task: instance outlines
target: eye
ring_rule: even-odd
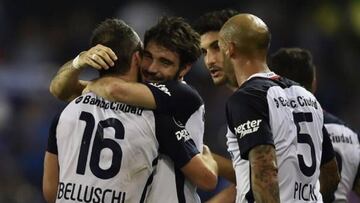
[[[172,62],[164,59],[163,59],[159,61],[161,62],[161,63],[167,66],[172,65]]]
[[[207,54],[207,50],[205,49],[201,49],[202,53],[202,54],[206,56]]]
[[[144,52],[143,55],[144,56],[142,57],[149,58],[151,59],[152,57],[150,53],[146,52]]]
[[[216,51],[219,51],[220,49],[218,41],[214,42],[211,46],[212,49]]]

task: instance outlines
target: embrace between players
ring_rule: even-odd
[[[211,190],[216,187],[218,174],[233,183],[207,202],[329,202],[346,200],[346,195],[352,189],[359,194],[359,139],[351,129],[346,128],[352,143],[347,146],[348,155],[332,147],[331,141],[336,139],[339,127],[345,128],[344,124],[327,118],[313,94],[304,88],[307,84],[288,73],[296,71],[295,77],[304,69],[299,65],[294,67],[306,51],[299,49],[287,49],[280,51],[273,56],[270,70],[267,64],[267,58],[271,35],[268,28],[260,18],[250,14],[239,14],[231,9],[206,13],[194,23],[194,29],[180,17],[164,17],[145,33],[144,45],[133,29],[117,18],[105,20],[94,30],[91,40],[91,48],[63,65],[51,82],[50,91],[56,97],[70,102],[54,120],[50,130],[48,148],[45,157],[43,187],[45,199],[49,202],[201,202],[195,189]],[[205,105],[197,92],[182,80],[193,64],[200,56],[202,51],[205,63],[215,84],[228,86],[234,93],[228,100],[225,108],[228,128],[226,138],[232,161],[211,152],[203,143]],[[86,66],[99,70],[99,77],[91,82],[78,80],[80,73]],[[338,170],[336,157],[342,157],[342,170]],[[347,179],[339,184],[340,174]],[[290,63],[283,67],[282,60]],[[314,79],[314,75],[301,74]]]

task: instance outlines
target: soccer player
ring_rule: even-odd
[[[146,32],[144,41],[145,49],[142,55],[141,70],[141,74],[144,80],[151,83],[145,84],[133,83],[112,77],[102,78],[90,84],[87,88],[104,97],[114,101],[119,101],[137,106],[141,106],[146,108],[155,109],[160,112],[172,115],[180,126],[184,126],[188,130],[198,149],[202,151],[202,142],[204,126],[203,120],[204,108],[201,98],[194,89],[181,82],[184,75],[189,71],[192,64],[196,61],[200,54],[199,41],[199,36],[182,18],[170,17],[163,17],[158,24],[151,28]],[[183,175],[179,170],[175,169],[171,160],[166,155],[159,158],[157,169],[149,196],[148,201],[153,202],[200,202],[195,185],[185,179]],[[96,68],[107,68],[111,66],[114,61],[110,56],[111,49],[94,47],[89,50],[80,54],[78,60],[74,60],[74,65],[70,62],[64,65],[53,80],[50,88],[53,94],[63,99],[69,98],[79,94],[83,90],[84,86],[78,79],[79,73],[74,73],[72,66],[77,66],[81,68],[90,65]],[[210,179],[200,186],[204,189],[211,189],[215,187],[216,183]],[[217,170],[217,165],[212,163],[210,167],[216,174]],[[178,134],[179,138],[184,137],[189,138],[187,134]]]
[[[324,111],[324,118],[325,126],[331,138],[332,144],[333,144],[341,177],[339,185],[332,190],[336,193],[327,194],[328,198],[326,202],[348,202],[347,198],[350,191],[353,190],[360,198],[360,171],[359,173],[360,153],[359,136],[340,119],[326,111]],[[272,55],[270,59],[270,68],[280,75],[300,83],[303,86],[308,90],[315,93],[316,89],[316,68],[313,62],[311,54],[308,50],[297,48],[282,48]],[[335,177],[328,175],[322,179],[332,179]],[[321,184],[321,189],[328,186]]]
[[[159,151],[174,159],[174,165],[178,168],[192,181],[197,185],[202,178],[207,183],[212,180],[216,180],[216,176],[204,160],[214,163],[209,151],[205,146],[203,154],[199,155],[197,149],[188,132],[171,117],[139,107],[132,106],[117,102],[111,102],[93,93],[87,93],[70,102],[58,118],[54,120],[50,132],[48,148],[45,156],[43,185],[44,195],[48,202],[62,202],[68,200],[72,201],[139,202],[148,201],[147,190],[151,183],[156,168]],[[118,77],[124,80],[134,82],[138,80],[139,65],[141,61],[139,53],[141,42],[136,33],[122,21],[114,19],[104,21],[95,30],[91,41],[91,45],[100,44],[108,46],[118,55],[123,57],[114,62],[114,66],[106,70],[99,70],[100,78],[107,76]]]
[[[204,62],[207,69],[209,70],[211,78],[216,86],[226,85],[230,89],[234,92],[238,86],[231,86],[224,72],[223,67],[223,56],[220,51],[218,44],[219,36],[219,32],[224,23],[230,18],[239,12],[231,9],[225,9],[223,10],[219,10],[206,13],[198,18],[193,25],[194,29],[200,34],[200,45],[203,55]],[[217,155],[213,153],[213,155],[218,164],[219,168],[219,175],[235,183],[235,176],[231,161],[221,156]],[[232,184],[220,193],[208,200],[208,202],[235,202],[236,192],[235,184]],[[220,185],[227,185],[227,183],[220,178],[218,181]]]
[[[237,193],[236,202],[322,202],[319,184],[320,165],[321,159],[329,160],[329,157],[322,157],[323,131],[323,113],[320,105],[314,96],[305,89],[289,80],[281,77],[270,71],[266,63],[266,58],[270,40],[270,33],[265,23],[259,18],[250,14],[239,14],[229,19],[220,30],[219,37],[219,46],[224,58],[224,71],[230,82],[235,81],[240,88],[228,99],[226,108],[228,127],[228,150],[231,154],[236,173]]]

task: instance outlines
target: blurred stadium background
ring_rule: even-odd
[[[105,18],[116,17],[123,19],[142,36],[146,29],[155,24],[160,15],[172,15],[185,17],[190,23],[205,12],[226,8],[232,8],[240,11],[257,15],[266,22],[272,33],[271,53],[282,47],[299,47],[308,49],[313,53],[315,63],[318,68],[318,87],[317,96],[324,108],[340,117],[358,131],[360,123],[360,67],[360,0],[340,0],[323,1],[301,0],[270,0],[244,1],[226,0],[168,1],[164,0],[148,1],[121,0],[115,1],[44,1],[0,0],[0,7],[0,202],[15,203],[27,202],[42,203],[41,188],[43,154],[46,147],[48,129],[53,116],[67,104],[57,100],[50,95],[48,88],[51,79],[61,64],[75,57],[79,52],[88,48],[88,42],[92,29]],[[231,93],[225,88],[216,88],[215,89],[201,59],[185,79],[198,90],[205,100],[207,113],[205,141],[215,152],[226,155],[224,105],[226,97]],[[84,77],[91,78],[95,76],[94,72],[88,70]],[[354,197],[353,202],[359,202]]]

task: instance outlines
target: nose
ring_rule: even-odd
[[[146,67],[145,68],[145,69],[148,73],[155,74],[157,73],[157,68],[155,63],[153,62],[151,63]]]
[[[214,54],[209,51],[208,52],[205,57],[205,63],[207,67],[210,67],[216,64],[216,59]]]

